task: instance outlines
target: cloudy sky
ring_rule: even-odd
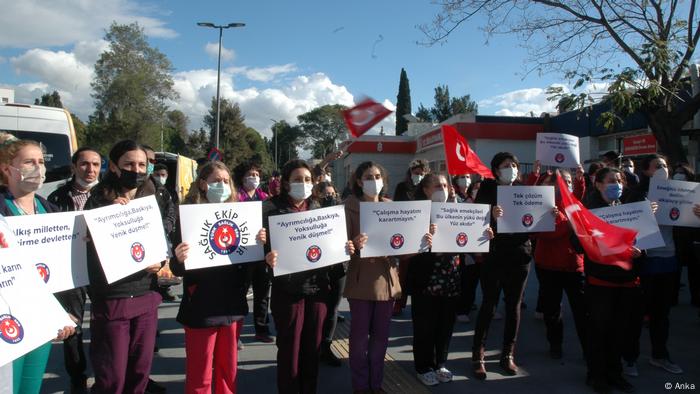
[[[247,27],[225,30],[222,57],[221,95],[240,104],[248,124],[267,136],[274,120],[286,120],[294,125],[298,115],[324,104],[350,104],[364,96],[370,96],[394,109],[401,67],[405,68],[409,76],[414,113],[420,103],[429,106],[433,104],[433,88],[439,84],[447,84],[453,97],[469,93],[478,102],[480,114],[517,115],[554,111],[554,103],[546,100],[546,86],[564,83],[559,75],[532,75],[522,78],[524,52],[511,37],[495,37],[485,46],[485,37],[476,24],[458,29],[446,44],[428,47],[416,43],[424,39],[416,25],[429,22],[438,9],[428,1],[382,1],[360,0],[342,3],[319,0],[242,2],[206,1],[193,2],[114,0],[0,0],[3,11],[0,15],[0,87],[15,88],[17,102],[31,102],[43,93],[58,90],[68,108],[85,120],[93,110],[90,85],[96,58],[108,47],[102,38],[110,22],[127,23],[136,21],[144,27],[150,43],[168,56],[175,66],[174,81],[180,98],[170,106],[188,114],[191,128],[198,128],[216,90],[216,59],[218,48],[218,31],[195,26],[201,21],[218,23],[245,22]],[[381,123],[388,134],[394,133],[394,119],[393,115]]]

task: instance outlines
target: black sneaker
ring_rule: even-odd
[[[324,363],[329,366],[336,367],[342,366],[342,362],[333,352],[330,346],[330,343],[322,343],[320,353],[320,361]]]
[[[618,377],[614,379],[613,379],[609,382],[610,386],[619,390],[626,393],[633,393],[636,391],[635,387],[621,376]]]
[[[166,388],[162,385],[149,378],[146,388],[145,393],[150,394],[158,394],[165,393],[167,392]]]

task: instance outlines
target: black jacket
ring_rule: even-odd
[[[87,245],[87,256],[88,274],[90,281],[90,299],[97,300],[136,297],[144,295],[152,289],[152,278],[156,275],[141,271],[133,274],[111,284],[108,284],[93,242],[89,241]],[[88,210],[111,205],[116,197],[108,178],[93,188],[84,209]],[[158,189],[153,182],[146,181],[137,191],[135,198],[155,195],[158,204],[162,212],[168,201],[163,201],[163,193],[157,193]]]
[[[415,200],[415,196],[416,186],[410,181],[403,181],[396,186],[393,198],[394,201],[411,201]]]
[[[9,189],[5,186],[0,185],[0,214],[4,216],[15,216],[12,212],[6,202],[6,199],[12,200],[14,198]],[[48,213],[60,212],[59,208],[42,197],[38,195],[35,195],[38,200],[47,212]]]
[[[73,178],[60,186],[53,192],[47,197],[48,201],[54,204],[59,208],[61,212],[68,212],[76,210],[73,200],[70,195],[70,191],[72,190],[72,186]]]
[[[298,296],[322,294],[329,291],[330,286],[329,273],[330,267],[324,267],[311,270],[290,274],[276,276],[273,280],[272,286],[285,292],[293,296]],[[279,196],[275,196],[263,202],[263,225],[266,229],[268,234],[270,234],[269,217],[272,216],[293,213],[292,207],[286,197]],[[320,208],[319,204],[311,198],[307,200],[308,206],[308,210]],[[266,254],[271,250],[269,241],[265,246]],[[285,256],[278,256],[278,259],[283,260]]]
[[[521,264],[525,264],[529,263],[532,251],[532,247],[529,234],[525,233],[499,233],[497,227],[497,223],[492,214],[491,216],[490,225],[496,235],[490,242],[490,257],[497,258],[497,260],[506,260]],[[497,203],[497,182],[493,179],[485,179],[481,184],[474,202],[480,204],[488,204],[494,207]]]

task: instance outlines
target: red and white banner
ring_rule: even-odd
[[[346,124],[352,136],[356,138],[360,136],[370,129],[391,113],[392,111],[386,108],[381,104],[376,102],[369,98],[366,98],[352,108],[342,111]]]
[[[657,152],[657,146],[655,137],[650,134],[648,135],[644,135],[628,137],[623,138],[623,154],[626,156],[638,155],[647,154],[652,154]]]
[[[461,136],[453,126],[443,125],[442,132],[448,172],[453,175],[477,173],[486,178],[492,178],[494,177],[490,169],[484,164],[473,150],[469,146],[465,138]]]

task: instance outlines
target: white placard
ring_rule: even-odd
[[[187,270],[227,265],[255,261],[260,261],[264,259],[263,245],[257,242],[256,237],[262,226],[262,203],[258,201],[247,202],[210,204],[195,204],[179,205],[182,240],[190,245],[190,250],[188,258],[184,263]]]
[[[665,244],[657,222],[651,210],[651,205],[649,201],[640,201],[640,202],[624,204],[608,207],[592,209],[590,211],[608,223],[622,227],[635,230],[638,234],[634,245],[640,249],[651,249],[664,246]]]
[[[693,210],[694,204],[700,204],[700,183],[674,180],[663,181],[652,177],[649,188],[648,199],[658,203],[658,208],[655,216],[658,224],[662,225],[695,227],[700,227],[700,218],[694,214]]]
[[[536,158],[541,164],[564,168],[572,168],[577,167],[580,163],[579,142],[579,138],[572,135],[556,133],[537,133],[536,142]]]
[[[15,241],[14,240],[14,235],[6,220],[4,216],[0,215],[0,233],[3,234],[6,243],[10,246],[14,245]]]
[[[368,239],[361,252],[361,257],[374,257],[410,254],[428,251],[428,246],[423,236],[429,231],[431,205],[431,201],[402,201],[400,202],[360,202],[360,233],[367,233]]]
[[[489,252],[489,239],[484,233],[490,225],[490,204],[442,203],[432,202],[430,222],[437,225],[437,230],[432,239],[432,246],[431,251],[437,253]]]
[[[275,276],[315,269],[349,260],[345,245],[348,241],[346,226],[344,205],[339,205],[326,208],[269,217],[269,230],[271,245],[271,249],[278,252],[277,264],[273,270]]]
[[[0,249],[0,367],[46,343],[56,337],[58,330],[66,326],[76,326],[38,275],[33,267],[24,264],[24,255],[19,249],[11,247],[4,249]]]
[[[149,266],[164,261],[168,256],[168,249],[159,208],[154,195],[133,200],[125,205],[115,204],[91,210],[83,211],[84,216],[90,231],[90,235],[95,245],[107,282],[111,283],[144,269]]]
[[[555,203],[553,186],[497,186],[497,204],[501,206],[504,212],[502,217],[497,218],[497,233],[515,233],[548,232],[555,231],[555,218],[552,213]]]
[[[40,276],[49,288],[50,292],[54,293],[88,285],[89,283],[87,268],[86,245],[85,238],[87,234],[87,228],[81,212],[62,212],[37,215],[26,215],[7,217],[7,222],[13,230],[15,241],[14,246],[23,255],[23,263],[35,267]]]

